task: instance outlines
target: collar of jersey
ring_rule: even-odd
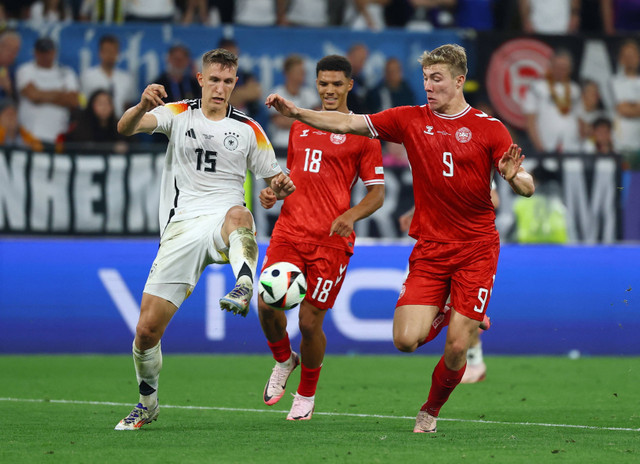
[[[458,113],[453,115],[449,115],[440,113],[433,111],[434,114],[439,117],[445,119],[455,119],[465,115],[472,107],[468,104],[465,109]]]

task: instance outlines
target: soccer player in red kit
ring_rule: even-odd
[[[355,242],[354,223],[370,215],[382,206],[384,198],[384,180],[380,141],[356,135],[337,134],[316,129],[295,120],[290,130],[287,157],[287,167],[297,187],[295,194],[286,198],[274,228],[262,269],[276,262],[285,261],[297,265],[305,275],[308,289],[299,311],[299,325],[302,337],[299,355],[292,350],[286,328],[287,320],[284,311],[271,309],[260,297],[258,305],[261,324],[276,363],[264,390],[263,398],[266,405],[273,405],[282,398],[288,378],[294,369],[301,363],[301,379],[287,420],[311,420],[315,402],[315,394],[326,346],[326,338],[322,326],[326,311],[332,307],[342,285]],[[353,85],[351,65],[346,58],[335,54],[321,58],[316,67],[316,84],[324,112],[348,114],[347,96]],[[367,195],[356,205],[351,207],[351,191],[359,176],[367,187]],[[260,193],[261,204],[268,209],[277,201],[270,187]]]
[[[494,223],[495,215],[490,196],[491,184],[494,168],[506,180],[517,194],[530,197],[534,192],[533,178],[521,165],[524,158],[519,147],[512,142],[507,130],[501,122],[469,106],[464,98],[463,89],[467,71],[466,51],[460,45],[448,44],[423,53],[420,59],[428,105],[391,108],[373,115],[361,115],[314,111],[300,108],[278,95],[269,95],[265,103],[281,113],[322,130],[371,136],[404,145],[412,168],[415,211],[409,234],[417,240],[409,260],[409,274],[403,286],[395,309],[393,331],[394,344],[400,351],[413,352],[421,345],[435,337],[440,329],[449,322],[444,354],[434,369],[428,398],[416,417],[414,432],[435,432],[437,419],[441,408],[463,376],[470,339],[484,318],[494,282],[499,252],[499,237]],[[453,308],[447,321],[442,312],[449,292]],[[432,327],[433,320],[445,322]]]

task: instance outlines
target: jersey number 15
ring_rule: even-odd
[[[196,168],[198,171],[202,170],[205,172],[216,172],[216,162],[217,152],[208,150],[204,150],[198,147],[195,151],[197,155],[197,161]]]

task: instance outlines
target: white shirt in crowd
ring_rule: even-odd
[[[530,10],[530,19],[535,32],[543,34],[563,34],[568,32],[571,15],[571,6],[572,0],[529,0]]]
[[[276,24],[276,0],[235,0],[234,9],[234,22],[239,25],[252,26],[272,26]]]
[[[289,2],[289,6],[286,17],[292,23],[298,25],[310,27],[323,27],[327,26],[329,21],[328,12],[328,0],[292,0]]]
[[[640,118],[629,118],[621,116],[616,112],[613,129],[613,137],[616,150],[622,152],[640,150]],[[623,75],[618,75],[612,81],[612,88],[615,107],[622,102],[627,102],[640,103],[640,77],[630,77]]]
[[[176,8],[174,0],[131,0],[126,2],[126,14],[127,14],[139,17],[157,18],[168,17],[174,15]]]
[[[37,104],[23,96],[19,100],[18,113],[19,123],[41,141],[49,143],[54,143],[58,135],[68,130],[70,110],[65,107],[49,103]],[[56,90],[71,91],[79,91],[79,85],[77,75],[70,67],[55,65],[51,68],[43,68],[38,66],[33,62],[27,62],[18,68],[16,74],[16,85],[19,92],[31,82],[39,89],[46,91]]]
[[[82,91],[88,100],[95,90],[104,89],[112,95],[114,103],[115,113],[118,118],[122,115],[129,105],[138,99],[138,92],[132,78],[126,71],[119,69],[114,69],[111,76],[108,76],[100,65],[86,69],[81,75],[80,80]]]
[[[316,90],[308,87],[302,87],[297,95],[290,94],[284,85],[281,85],[274,88],[270,93],[277,93],[286,99],[291,101],[297,106],[301,108],[316,108],[321,104]],[[283,129],[276,126],[274,124],[270,124],[269,129],[269,135],[274,147],[279,148],[287,148],[289,137],[289,129]]]
[[[577,112],[580,100],[580,88],[575,82],[570,82],[570,90],[571,110],[566,114],[562,114],[553,100],[548,82],[543,79],[532,81],[523,102],[523,113],[536,115],[538,132],[544,151],[551,152],[579,153],[581,145]],[[564,95],[566,86],[562,83],[554,83],[556,95]]]

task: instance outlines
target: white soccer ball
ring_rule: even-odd
[[[259,293],[265,303],[274,309],[287,310],[291,309],[301,303],[305,296],[307,288],[306,281],[304,276],[299,268],[293,264],[286,262],[277,262],[266,268],[262,273],[259,280]]]

